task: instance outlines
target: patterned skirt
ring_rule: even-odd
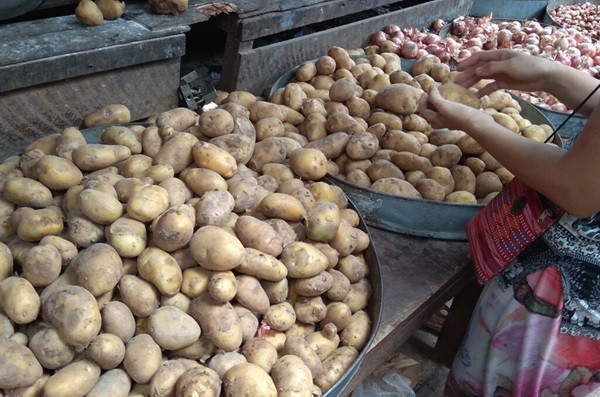
[[[559,268],[551,266],[508,281],[505,274],[500,274],[488,283],[484,289],[475,310],[466,336],[454,362],[446,385],[445,396],[520,397],[568,397],[600,396],[600,340],[571,333],[561,332],[561,323],[565,321],[563,280]]]

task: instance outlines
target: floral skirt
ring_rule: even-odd
[[[469,329],[455,360],[446,384],[445,397],[469,396],[494,397],[577,397],[600,396],[600,341],[560,332],[563,304],[563,290],[560,273],[554,266],[531,274],[520,283],[508,286],[497,276],[486,285],[474,311]]]

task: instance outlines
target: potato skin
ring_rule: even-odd
[[[200,337],[201,331],[200,327],[193,318],[179,309],[173,306],[165,306],[158,309],[150,315],[148,323],[148,332],[161,347],[167,350],[176,350],[190,345]]]
[[[269,373],[276,362],[278,357],[278,353],[274,346],[266,340],[262,338],[252,338],[245,343],[242,348],[242,353],[248,362],[257,365],[262,368],[265,372]]]
[[[355,360],[358,356],[358,352],[353,346],[345,346],[337,349],[323,361],[323,370],[314,380],[315,384],[324,392],[328,391],[341,377]]]
[[[127,397],[131,388],[131,379],[125,371],[121,369],[113,369],[106,372],[99,377],[98,381],[86,396],[89,397],[101,397],[109,395],[113,397]]]
[[[269,308],[270,303],[267,295],[257,279],[251,276],[245,275],[236,275],[237,289],[235,297],[240,304],[255,313],[265,314]]]
[[[280,395],[301,393],[311,395],[312,387],[312,374],[309,368],[305,364],[302,359],[294,355],[284,355],[276,362],[272,369],[270,374],[275,384]]]
[[[239,239],[245,247],[253,248],[265,253],[276,257],[280,255],[283,249],[283,241],[274,229],[269,224],[251,216],[244,215],[238,218],[235,225],[235,232]]]
[[[190,241],[190,252],[193,258],[203,267],[210,270],[221,271],[230,270],[236,267],[242,262],[245,253],[243,244],[236,238],[223,229],[216,226],[208,225],[200,228],[195,232]]]
[[[14,342],[6,338],[0,338],[0,356],[3,358],[0,361],[0,388],[5,389],[9,389],[32,386],[38,379],[42,377],[43,369],[30,349]]]
[[[29,345],[28,346],[34,354],[39,362],[44,368],[52,370],[60,368],[68,364],[73,360],[75,353],[74,349],[64,341],[63,341],[58,332],[55,328],[49,327],[40,330],[30,337]]]
[[[107,333],[102,333],[95,337],[85,351],[87,356],[100,366],[104,370],[109,370],[117,367],[123,359],[125,355],[125,346],[122,340],[118,336]]]
[[[97,243],[81,251],[72,261],[71,265],[77,277],[78,283],[84,287],[96,297],[113,290],[120,280],[122,276],[122,261],[116,250],[108,244],[101,243]]]
[[[160,347],[149,334],[140,334],[131,339],[126,346],[126,353],[123,362],[124,368],[134,381],[138,383],[148,383],[159,368],[162,363],[162,355]]]
[[[353,314],[347,326],[342,331],[340,335],[340,341],[343,346],[351,346],[360,351],[366,344],[370,335],[371,327],[371,321],[368,314],[361,310]]]
[[[296,278],[305,278],[315,276],[328,268],[329,261],[325,255],[318,249],[304,242],[293,242],[285,247],[282,253],[281,260],[288,270],[289,277]]]
[[[41,302],[40,298],[31,283],[24,278],[12,276],[0,281],[0,302],[3,310],[12,321],[17,324],[26,324],[30,323],[36,319],[40,311]]]
[[[48,379],[44,386],[44,396],[53,397],[59,397],[67,395],[81,397],[85,396],[95,385],[99,378],[101,370],[97,364],[90,360],[81,360],[68,365],[61,369]]]
[[[131,311],[124,303],[117,301],[111,301],[106,304],[101,311],[102,319],[102,328],[103,332],[113,334],[119,337],[126,344],[133,336],[135,332],[135,320]]]

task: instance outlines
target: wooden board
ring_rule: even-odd
[[[346,389],[344,395],[348,394],[365,378],[393,355],[397,348],[449,300],[473,280],[475,276],[470,259],[468,242],[461,242],[429,239],[397,234],[370,227],[369,231],[379,257],[383,280],[383,310],[380,328],[373,345],[367,353],[356,374]]]
[[[249,17],[245,15],[241,15],[234,29],[234,33],[239,40],[246,41],[305,26],[319,22],[326,21],[344,16],[358,13],[394,3],[402,3],[405,1],[390,0],[353,1],[342,0],[333,0],[307,6],[301,8],[267,13]]]
[[[238,90],[247,90],[258,94],[267,86],[275,81],[281,74],[304,61],[317,58],[324,54],[331,46],[338,46],[351,49],[365,46],[371,34],[390,23],[395,23],[401,26],[428,26],[437,18],[451,20],[458,16],[467,14],[474,0],[433,0],[426,3],[320,32],[258,48],[242,51],[239,55],[239,65],[229,65],[222,73],[222,88],[229,91]],[[234,70],[239,70],[238,74],[234,76]]]
[[[117,103],[126,105],[132,113],[132,120],[138,120],[177,106],[178,97],[180,57],[166,60],[123,68],[81,77],[13,91],[0,95],[0,136],[2,140],[0,147],[0,159],[4,153],[15,147],[21,147],[25,144],[50,133],[59,132],[67,126],[80,126],[85,116],[108,104]]]

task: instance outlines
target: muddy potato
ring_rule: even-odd
[[[284,303],[277,304],[270,307],[265,314],[263,321],[272,329],[279,331],[286,331],[294,325],[296,321],[296,315],[294,309],[291,304],[287,302],[282,302]]]
[[[199,365],[189,369],[181,375],[177,381],[175,393],[176,396],[187,397],[201,396],[212,397],[219,397],[221,390],[221,381],[218,374],[213,370],[207,367]]]
[[[299,296],[294,305],[294,309],[298,320],[306,324],[315,324],[321,321],[325,317],[326,313],[326,307],[324,303],[322,298],[318,296],[311,297]]]
[[[100,366],[101,369],[106,370],[116,368],[122,361],[125,355],[125,345],[121,339],[118,336],[107,333],[102,333],[93,339],[85,351],[86,356],[91,359]]]
[[[333,74],[336,69],[336,65],[335,61],[332,57],[325,55],[327,56],[322,56],[315,64],[318,74],[327,76],[328,75]]]
[[[159,248],[165,251],[170,252],[174,251],[187,245],[192,236],[194,230],[194,226],[196,222],[196,215],[194,207],[186,204],[176,206],[172,206],[153,221],[151,227],[153,234],[153,243]]]
[[[308,180],[318,180],[325,176],[327,172],[327,158],[321,151],[311,148],[301,148],[293,151],[289,157],[290,166],[295,173],[302,178]]]
[[[244,248],[241,242],[234,236],[230,234],[225,230],[216,226],[208,225],[202,227],[195,232],[190,241],[190,251],[193,258],[203,267],[210,270],[221,271],[229,270],[238,266],[242,261],[245,254]]]
[[[347,277],[350,282],[354,283],[359,281],[365,277],[369,274],[369,268],[367,264],[362,256],[356,256],[349,254],[339,260],[338,266],[335,268]]]
[[[88,116],[84,120],[84,124],[86,128],[90,128],[94,127],[107,125],[129,123],[131,120],[131,115],[129,110],[126,106],[118,104],[110,104],[96,111]]]
[[[453,178],[455,182],[454,190],[459,191],[466,191],[470,193],[474,193],[476,184],[476,177],[472,170],[469,167],[461,165],[457,165],[451,168],[451,173]]]
[[[28,324],[36,319],[40,311],[41,302],[39,297],[31,283],[26,279],[21,277],[11,276],[0,282],[0,305],[8,317],[16,324]]]
[[[284,355],[276,362],[271,371],[271,376],[276,386],[279,395],[312,395],[312,373],[306,364],[298,357],[294,355]]]
[[[74,127],[66,127],[63,131],[56,145],[56,155],[71,161],[72,161],[72,151],[79,146],[86,144],[85,138],[81,132],[76,128]]]
[[[445,195],[449,194],[454,191],[455,183],[451,173],[449,169],[442,167],[437,166],[430,169],[425,172],[427,178],[432,179],[438,182],[444,189]]]
[[[98,297],[114,289],[119,282],[122,276],[122,260],[118,253],[112,246],[102,243],[97,243],[81,251],[71,262],[71,266],[77,278],[79,284],[85,288],[96,297]]]
[[[281,262],[287,267],[289,277],[296,278],[306,278],[315,276],[328,268],[328,259],[320,250],[306,243],[300,242],[294,242],[284,247],[281,257]]]
[[[78,194],[77,201],[78,207],[83,213],[87,217],[98,224],[105,225],[111,224],[123,215],[123,206],[118,200],[110,194],[98,190],[90,189],[85,189]]]
[[[208,142],[197,142],[192,148],[192,153],[195,163],[198,167],[212,170],[216,172],[220,175],[226,178],[230,178],[235,173],[237,166],[236,161],[233,156],[223,149]]]
[[[49,235],[58,235],[63,231],[64,223],[61,214],[55,208],[49,207],[44,209],[34,210],[30,210],[22,214],[16,226],[16,233],[21,240],[29,242],[36,242]],[[13,215],[17,213],[16,211]]]
[[[353,313],[362,310],[366,307],[372,291],[372,288],[368,280],[363,278],[359,282],[351,284],[350,290],[344,298],[342,302],[347,304],[351,309]]]
[[[327,313],[325,317],[321,322],[321,326],[325,326],[326,324],[330,323],[334,324],[339,331],[343,331],[350,323],[352,316],[352,312],[349,306],[344,303],[340,302],[333,302],[327,305]]]
[[[378,180],[371,185],[372,189],[387,193],[393,194],[405,197],[414,198],[421,198],[420,193],[408,182],[404,180],[398,178],[392,177],[386,177]]]
[[[316,241],[327,242],[331,241],[337,234],[340,224],[341,219],[340,210],[336,204],[329,202],[322,202],[317,204],[308,212],[306,220],[306,225],[308,237],[312,240]]]
[[[346,132],[350,134],[354,134],[365,131],[368,125],[364,125],[356,119],[344,112],[336,112],[327,117],[325,125],[328,135],[337,132]]]
[[[230,303],[218,303],[206,292],[192,300],[190,307],[190,315],[199,323],[204,335],[214,344],[219,348],[225,351],[233,351],[239,348],[242,342],[243,335],[241,322],[233,307]]]
[[[235,296],[237,292],[237,281],[234,274],[230,271],[224,271],[222,272],[212,272],[209,281],[208,290],[212,298],[219,303],[223,303],[231,301]]]
[[[125,344],[133,337],[135,330],[135,320],[131,311],[124,303],[117,301],[111,301],[106,304],[101,311],[102,319],[102,331],[106,333],[113,334],[119,337]]]
[[[79,169],[70,160],[55,156],[48,155],[39,159],[35,164],[35,174],[38,180],[50,189],[57,190],[65,190],[80,183],[83,177],[83,175]]]
[[[159,186],[153,185],[155,186],[147,186],[136,192],[131,196],[126,206],[127,214],[132,218],[142,222],[148,222],[154,219],[168,208],[169,204],[169,198],[167,190]]]
[[[305,338],[309,345],[316,353],[319,359],[322,361],[324,360],[335,351],[339,344],[339,336],[337,332],[337,329],[334,324],[330,323],[324,326],[320,331],[316,331],[309,334]]]
[[[439,146],[446,144],[452,144],[457,145],[461,138],[467,135],[465,132],[458,130],[451,130],[444,128],[442,129],[437,129],[432,132],[429,137],[429,142],[434,145]]]
[[[279,256],[283,249],[283,242],[275,230],[268,224],[251,216],[242,216],[238,218],[235,227],[235,231],[237,236],[245,247],[253,248],[270,255]]]
[[[337,158],[345,152],[346,145],[350,138],[348,134],[344,132],[338,132],[329,135],[325,138],[308,143],[304,148],[307,149],[316,149],[323,153],[327,159],[332,160]]]
[[[431,161],[434,166],[439,166],[447,168],[451,168],[458,164],[462,156],[462,152],[458,146],[450,144],[443,144],[445,145],[438,146],[436,150],[432,153],[431,157]]]
[[[124,275],[119,282],[119,290],[122,301],[130,310],[135,316],[143,318],[147,317],[155,311],[159,305],[159,293],[150,283],[134,275]]]
[[[157,247],[148,247],[137,257],[137,267],[140,277],[151,283],[164,295],[171,296],[179,292],[182,282],[182,272],[176,260],[166,252]]]
[[[379,148],[379,140],[373,135],[367,132],[361,132],[352,136],[348,142],[346,146],[346,154],[353,160],[365,160],[370,158],[376,153]]]
[[[125,146],[129,148],[132,154],[138,154],[142,152],[142,146],[141,142],[137,139],[136,135],[128,128],[123,126],[113,126],[106,129],[102,134],[100,139],[103,144],[117,145],[121,145]]]
[[[223,109],[213,109],[202,113],[199,119],[199,129],[202,134],[210,138],[214,138],[218,136],[226,135],[232,133],[234,126],[234,119],[230,113]]]
[[[165,141],[153,160],[153,164],[167,164],[173,167],[175,174],[179,173],[187,167],[193,162],[192,148],[199,140],[193,134],[182,132],[177,132],[171,136]]]
[[[127,344],[125,356],[123,362],[124,368],[134,381],[138,383],[148,383],[160,367],[162,363],[162,359],[161,348],[153,339],[149,334],[139,334],[131,339]]]
[[[458,204],[477,204],[477,200],[475,196],[470,192],[457,190],[451,193],[445,197],[444,201],[451,203]]]
[[[0,361],[0,387],[3,389],[11,389],[32,386],[43,374],[43,370],[36,358],[30,349],[6,338],[0,338],[0,354],[2,358]]]
[[[369,177],[371,181],[375,182],[378,180],[385,178],[392,177],[400,179],[404,179],[404,173],[394,164],[387,160],[376,160],[368,167],[366,172]]]
[[[43,309],[44,318],[48,319],[58,330],[63,340],[72,346],[78,348],[87,346],[96,336],[101,328],[101,317],[97,302],[93,295],[85,289],[74,285],[70,285],[60,289],[50,294],[44,302]]]
[[[333,83],[329,89],[329,96],[332,101],[340,102],[344,102],[350,100],[355,94],[357,89],[356,84],[356,80],[353,78],[341,78]]]
[[[236,275],[237,289],[235,297],[236,301],[243,306],[255,313],[264,314],[266,313],[270,305],[268,297],[259,282],[257,278],[247,275]]]
[[[123,369],[114,369],[106,372],[100,376],[97,382],[92,389],[88,392],[87,397],[100,397],[109,395],[116,397],[127,397],[131,388],[131,380],[128,374]]]
[[[435,84],[435,80],[430,76],[426,74],[420,74],[422,75],[417,75],[414,77],[414,81],[416,81],[424,92],[429,92],[430,87]]]
[[[235,352],[226,352],[224,353],[219,353],[212,357],[209,363],[209,368],[215,371],[220,379],[225,375],[227,371],[236,365],[248,362],[242,354]]]
[[[192,110],[182,107],[178,107],[158,114],[156,118],[156,125],[160,130],[164,130],[170,127],[175,131],[184,131],[188,128],[196,124],[198,118],[198,114]]]
[[[8,180],[4,183],[3,194],[6,200],[20,206],[35,208],[42,208],[51,205],[52,201],[52,193],[45,185],[35,180],[22,177],[16,177]]]
[[[39,362],[44,368],[52,370],[60,368],[66,365],[72,361],[76,351],[62,339],[56,329],[48,327],[35,332],[31,337],[28,346],[34,354]]]
[[[477,96],[466,88],[457,84],[450,82],[442,84],[439,88],[439,92],[442,97],[447,100],[464,104],[464,105],[472,107],[478,110],[481,106],[481,102]]]
[[[136,257],[146,248],[147,242],[147,234],[145,225],[141,222],[133,219],[123,217],[118,219],[110,225],[105,228],[105,235],[107,243],[115,249],[119,255],[125,258],[132,258]]]
[[[404,115],[416,113],[418,109],[418,104],[422,91],[406,84],[399,83],[401,84],[392,84],[379,91],[376,100],[377,106],[385,110],[398,114]]]
[[[469,167],[474,174],[476,176],[483,172],[485,170],[486,164],[481,159],[474,157],[470,157],[465,160],[465,166]]]
[[[272,218],[277,218],[293,222],[302,221],[305,217],[306,213],[301,203],[295,198],[289,195],[278,193],[270,193],[263,198],[260,203],[260,210],[263,215]]]
[[[368,314],[361,310],[353,314],[349,321],[349,322],[340,335],[340,341],[343,346],[351,346],[360,351],[366,344],[370,335],[371,327],[371,321]]]
[[[261,284],[270,301],[271,305],[282,303],[288,298],[289,287],[288,280],[285,278],[279,281],[273,281],[261,280]]]
[[[238,317],[242,331],[242,339],[244,343],[245,343],[254,337],[256,334],[259,324],[258,320],[254,314],[249,310],[244,307],[239,305],[233,306],[235,312]]]
[[[323,360],[323,370],[314,380],[315,384],[324,392],[329,391],[358,357],[358,352],[353,346],[345,346],[336,349],[327,358]]]
[[[300,279],[294,281],[294,288],[299,295],[311,297],[320,295],[324,293],[331,288],[333,281],[332,275],[324,271],[317,275],[312,277]]]
[[[480,199],[484,197],[493,192],[499,192],[503,187],[499,177],[493,172],[486,171],[476,176],[475,196]]]
[[[129,148],[120,145],[86,144],[80,146],[73,150],[72,155],[73,161],[81,171],[93,171],[102,169],[113,165],[132,156]]]
[[[417,139],[413,136],[409,134],[399,130],[388,130],[386,134],[382,137],[381,142],[382,148],[394,150],[400,152],[409,152],[414,154],[418,154],[421,150],[421,146]]]

